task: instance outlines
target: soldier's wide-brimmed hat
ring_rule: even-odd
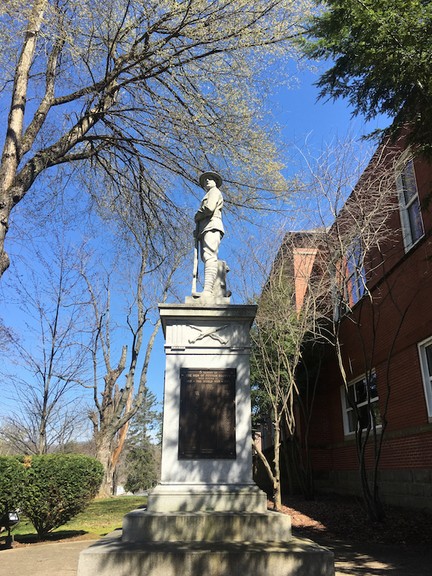
[[[200,186],[204,188],[206,183],[207,179],[216,181],[215,182],[217,187],[220,187],[222,184],[222,178],[218,173],[211,171],[207,171],[200,175],[199,180]]]

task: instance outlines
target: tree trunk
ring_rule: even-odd
[[[96,443],[96,458],[103,464],[104,472],[103,480],[97,497],[104,498],[113,496],[114,484],[114,475],[115,469],[112,460],[112,440],[109,434],[99,433]]]
[[[8,268],[10,263],[9,257],[5,249],[5,241],[9,226],[9,222],[12,209],[22,198],[25,194],[25,190],[18,187],[9,188],[5,186],[5,182],[0,182],[0,278]]]
[[[272,483],[273,495],[273,502],[275,502],[274,496],[277,491],[278,482],[276,477],[272,469],[270,464],[265,455],[262,451],[257,441],[255,439],[253,442],[253,446],[267,473],[268,477]]]
[[[5,252],[4,245],[6,234],[7,234],[10,211],[6,197],[5,193],[2,190],[0,193],[0,278],[9,266],[10,262],[7,253]]]
[[[27,190],[23,187],[19,188],[14,186],[17,171],[22,155],[21,149],[25,111],[27,99],[28,79],[35,51],[37,38],[43,19],[47,4],[47,0],[36,0],[32,8],[27,25],[27,29],[15,72],[10,110],[9,111],[6,137],[0,164],[0,180],[1,184],[0,193],[0,278],[9,266],[9,258],[5,250],[5,239],[8,229],[11,210],[22,198]]]
[[[277,510],[281,510],[282,505],[281,488],[281,482],[280,459],[280,422],[276,422],[278,423],[274,423],[274,487],[274,508]]]
[[[360,475],[363,498],[368,515],[372,522],[380,522],[384,520],[385,516],[384,509],[379,494],[377,479],[375,474],[373,475],[372,484],[368,477],[368,469],[365,456],[366,448],[366,441],[364,441],[360,455]]]

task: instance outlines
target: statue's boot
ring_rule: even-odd
[[[204,287],[202,292],[193,294],[194,298],[200,298],[211,297],[213,294],[213,289],[217,273],[217,269],[218,265],[217,261],[215,262],[205,263],[204,274],[205,274],[204,279]]]

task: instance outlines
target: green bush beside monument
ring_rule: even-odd
[[[62,525],[83,510],[91,499],[96,496],[103,477],[103,468],[100,462],[91,457],[75,454],[53,454],[49,455],[16,457],[0,457],[0,513],[19,508],[30,519],[40,538],[44,538],[52,530]]]

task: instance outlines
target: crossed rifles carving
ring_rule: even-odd
[[[226,328],[229,325],[224,325],[217,328],[213,328],[205,330],[197,326],[189,325],[192,328],[199,331],[201,333],[197,337],[188,340],[190,344],[194,344],[198,341],[203,339],[209,337],[217,341],[223,345],[227,344],[228,340],[220,336],[218,332]]]

